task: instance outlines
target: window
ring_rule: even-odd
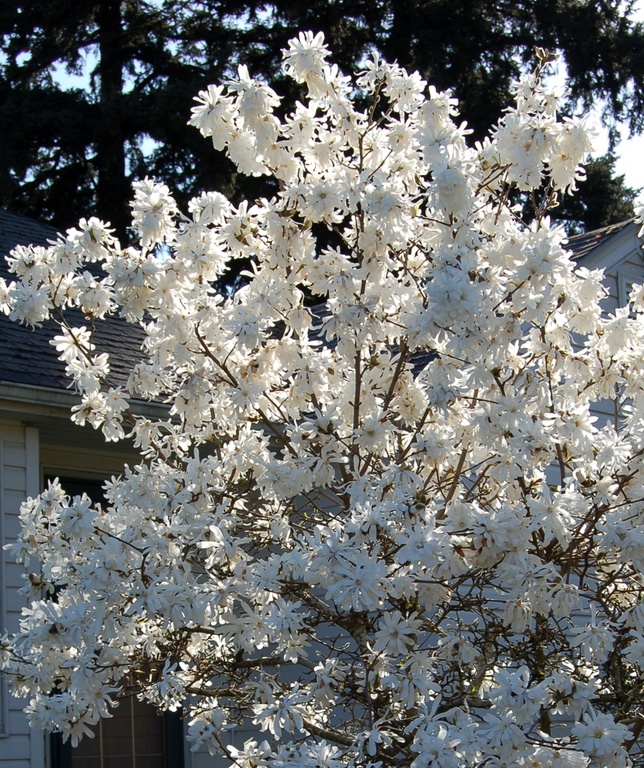
[[[171,713],[160,714],[151,704],[139,701],[133,695],[120,700],[119,705],[112,711],[113,717],[100,720],[94,728],[94,738],[85,737],[76,748],[72,748],[70,742],[63,743],[61,734],[54,734],[51,739],[50,751],[51,757],[51,768],[184,768],[182,722],[179,714]],[[102,501],[102,480],[59,477],[60,483],[69,495],[78,495],[85,493],[95,502]],[[45,475],[45,484],[55,478],[51,475]]]
[[[152,705],[141,702],[132,696],[121,700],[118,707],[113,710],[113,718],[100,720],[94,729],[94,738],[85,737],[76,748],[71,748],[71,741],[63,744],[60,735],[52,736],[52,768],[181,768],[183,764],[183,746],[181,721],[178,715],[159,713]]]

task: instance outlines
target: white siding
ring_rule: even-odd
[[[628,299],[628,294],[634,283],[642,283],[644,279],[644,262],[639,251],[631,251],[629,254],[625,253],[622,259],[608,268],[605,273],[604,284],[608,290],[608,295],[602,302],[602,307],[606,313],[613,313],[617,308],[626,304]]]
[[[632,250],[632,244],[628,243],[624,250],[622,258],[613,263],[606,271],[604,282],[610,294],[602,301],[603,310],[608,314],[614,313],[617,308],[625,306],[628,301],[628,296],[634,284],[644,282],[644,262],[641,253],[638,249]],[[600,418],[595,426],[600,426],[607,421],[616,424],[618,420],[614,401],[605,400],[594,404],[593,413]]]
[[[38,492],[38,438],[36,430],[14,424],[0,423],[0,541],[5,544],[15,541],[19,528],[19,506],[27,496]],[[24,703],[8,695],[7,679],[3,677],[0,690],[0,719],[0,768],[45,768],[45,738],[42,733],[30,731],[23,709]],[[23,601],[18,591],[22,583],[22,566],[12,561],[9,553],[1,550],[0,591],[0,620],[3,630],[14,631],[18,629]]]

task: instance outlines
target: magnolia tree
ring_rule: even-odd
[[[94,507],[86,497],[66,498],[57,481],[21,507],[22,533],[12,552],[32,568],[24,590],[29,599],[19,633],[2,641],[2,659],[35,727],[60,731],[75,743],[128,692],[163,709],[183,709],[193,747],[226,754],[236,766],[461,768],[503,766],[576,768],[642,765],[644,671],[644,290],[636,286],[625,309],[602,315],[602,273],[573,268],[563,231],[549,227],[547,208],[574,189],[591,144],[584,121],[556,117],[560,97],[541,81],[544,61],[515,87],[516,101],[482,144],[469,147],[452,98],[375,56],[353,81],[328,62],[323,36],[305,33],[284,54],[284,71],[301,85],[307,99],[282,119],[279,96],[240,66],[238,79],[199,93],[191,122],[247,174],[275,178],[275,197],[234,205],[217,192],[203,193],[181,214],[166,186],[147,179],[135,186],[132,208],[138,248],[122,248],[105,224],[90,218],[48,248],[16,248],[9,261],[17,280],[3,287],[3,307],[15,320],[34,326],[52,317],[61,327],[53,341],[80,397],[71,419],[101,429],[109,442],[131,437],[142,459],[106,484],[106,504]],[[124,389],[110,386],[110,359],[93,342],[93,329],[105,316],[116,314],[144,329],[141,357]],[[234,258],[250,261],[246,284],[228,296],[212,287]],[[513,195],[534,191],[536,221],[528,227],[519,220]],[[128,404],[147,399],[166,405],[159,419],[143,418]],[[241,749],[227,746],[228,733],[241,725],[257,730]],[[592,405],[611,400],[615,419],[597,421]],[[76,328],[67,315],[80,307],[89,322]]]

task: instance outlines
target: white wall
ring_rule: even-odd
[[[15,541],[19,528],[18,517],[21,503],[27,496],[36,494],[39,489],[38,438],[37,430],[20,425],[0,422],[0,540],[7,544]],[[2,681],[0,710],[2,722],[0,741],[0,768],[45,768],[45,737],[43,733],[31,731],[23,711],[24,703],[8,695],[6,677]],[[23,567],[11,561],[10,553],[2,550],[1,557],[2,567],[0,573],[0,622],[4,631],[17,631],[24,601],[18,592],[22,584]]]
[[[628,300],[628,296],[633,285],[644,283],[644,261],[641,244],[636,235],[635,225],[615,236],[612,249],[607,248],[611,241],[602,248],[596,250],[600,253],[592,252],[587,260],[581,261],[582,265],[590,268],[605,267],[604,283],[608,290],[608,296],[603,300],[602,305],[605,312],[612,315],[618,307],[626,306]],[[599,426],[606,421],[616,422],[615,405],[613,401],[600,401],[593,408],[593,412],[600,418],[595,426]],[[601,253],[605,254],[602,259]]]

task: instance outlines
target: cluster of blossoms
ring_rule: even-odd
[[[17,281],[1,287],[5,310],[17,320],[34,325],[51,316],[61,324],[56,343],[81,400],[73,418],[102,429],[108,441],[131,435],[142,459],[107,484],[105,506],[65,497],[57,483],[24,504],[16,556],[32,564],[21,631],[0,645],[17,694],[29,696],[31,722],[77,740],[127,690],[165,709],[184,708],[194,746],[227,753],[239,768],[513,767],[624,768],[642,761],[640,735],[644,721],[644,290],[635,287],[628,307],[604,317],[602,274],[573,268],[562,233],[540,211],[531,227],[519,222],[512,192],[540,188],[550,202],[574,189],[590,144],[584,121],[557,119],[557,98],[535,73],[516,85],[517,102],[480,146],[468,147],[455,100],[398,67],[373,58],[353,83],[330,64],[322,36],[308,33],[289,43],[284,69],[308,95],[284,120],[277,117],[278,96],[241,66],[238,80],[200,93],[191,122],[244,172],[276,179],[274,197],[236,206],[217,193],[203,193],[182,215],[165,185],[146,180],[136,185],[132,216],[140,247],[123,249],[104,224],[91,218],[48,249],[18,249],[10,259]],[[123,392],[108,385],[110,360],[95,347],[91,328],[115,312],[144,329],[142,353]],[[237,257],[250,260],[248,283],[230,296],[212,286]],[[130,413],[127,403],[138,398],[163,402],[167,411],[157,420]],[[240,749],[226,746],[227,732],[253,723],[259,734]],[[613,402],[614,420],[599,422],[590,409],[605,399]],[[92,321],[84,328],[70,326],[65,312],[80,308]]]

